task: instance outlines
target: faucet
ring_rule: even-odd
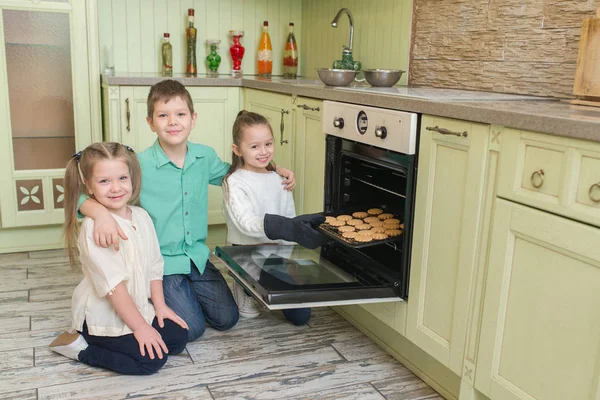
[[[342,60],[335,60],[333,64],[333,69],[342,69],[359,71],[362,67],[360,62],[353,60],[352,53],[353,40],[354,26],[354,22],[353,17],[350,11],[346,7],[339,10],[331,23],[331,27],[337,28],[339,19],[342,13],[346,13],[349,19],[350,31],[349,46],[343,46],[342,56]]]
[[[352,51],[353,41],[354,22],[353,17],[350,11],[346,8],[343,8],[339,10],[331,23],[331,27],[337,28],[338,21],[341,15],[345,12],[349,18],[350,30],[349,47],[348,47],[350,51]]]

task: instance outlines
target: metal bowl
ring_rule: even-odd
[[[363,71],[365,78],[369,84],[373,86],[382,87],[389,87],[395,85],[399,80],[402,75],[405,71],[401,70],[372,69],[368,69]]]
[[[358,71],[352,70],[334,69],[322,68],[318,68],[317,71],[319,77],[322,82],[329,86],[346,86],[353,81]]]

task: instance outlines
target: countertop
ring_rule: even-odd
[[[279,77],[266,78],[251,76],[236,78],[223,74],[215,78],[206,76],[191,77],[177,76],[171,77],[187,86],[245,87],[326,100],[338,101],[426,114],[497,125],[520,129],[600,142],[600,107],[572,105],[567,101],[547,98],[496,93],[437,88],[413,87],[372,88],[366,84],[342,88],[325,86],[320,80],[308,79],[286,79]],[[155,74],[130,74],[102,77],[102,83],[106,85],[149,86],[166,78]]]

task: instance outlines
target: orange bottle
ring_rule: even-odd
[[[259,43],[258,50],[257,60],[258,74],[262,76],[270,76],[272,72],[272,66],[273,62],[272,57],[272,47],[270,37],[268,31],[268,21],[264,21],[263,26],[263,32]]]

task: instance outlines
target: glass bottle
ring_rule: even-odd
[[[188,26],[186,29],[187,58],[186,75],[189,76],[197,76],[196,51],[196,44],[197,30],[194,26],[194,9],[188,9]]]
[[[218,51],[218,46],[221,41],[214,39],[209,39],[205,42],[210,46],[210,51],[206,58],[207,66],[209,70],[209,75],[216,76],[218,75],[218,69],[221,62],[221,58],[217,51]]]
[[[272,47],[270,37],[268,31],[268,21],[264,21],[263,26],[263,30],[262,35],[259,42],[257,59],[258,75],[263,76],[270,76],[272,72]]]
[[[233,62],[231,75],[235,77],[242,77],[242,71],[241,67],[242,61],[245,51],[245,49],[240,42],[242,37],[244,36],[244,31],[233,30],[229,32],[232,37],[232,41],[233,43],[229,50],[232,58],[232,62]]]
[[[298,52],[296,40],[293,31],[294,27],[294,23],[289,23],[289,33],[286,41],[285,48],[283,54],[283,76],[286,78],[290,78],[294,79],[297,77],[298,63]]]
[[[162,46],[162,72],[163,76],[172,76],[172,46],[170,42],[170,33],[164,33],[163,41]]]

